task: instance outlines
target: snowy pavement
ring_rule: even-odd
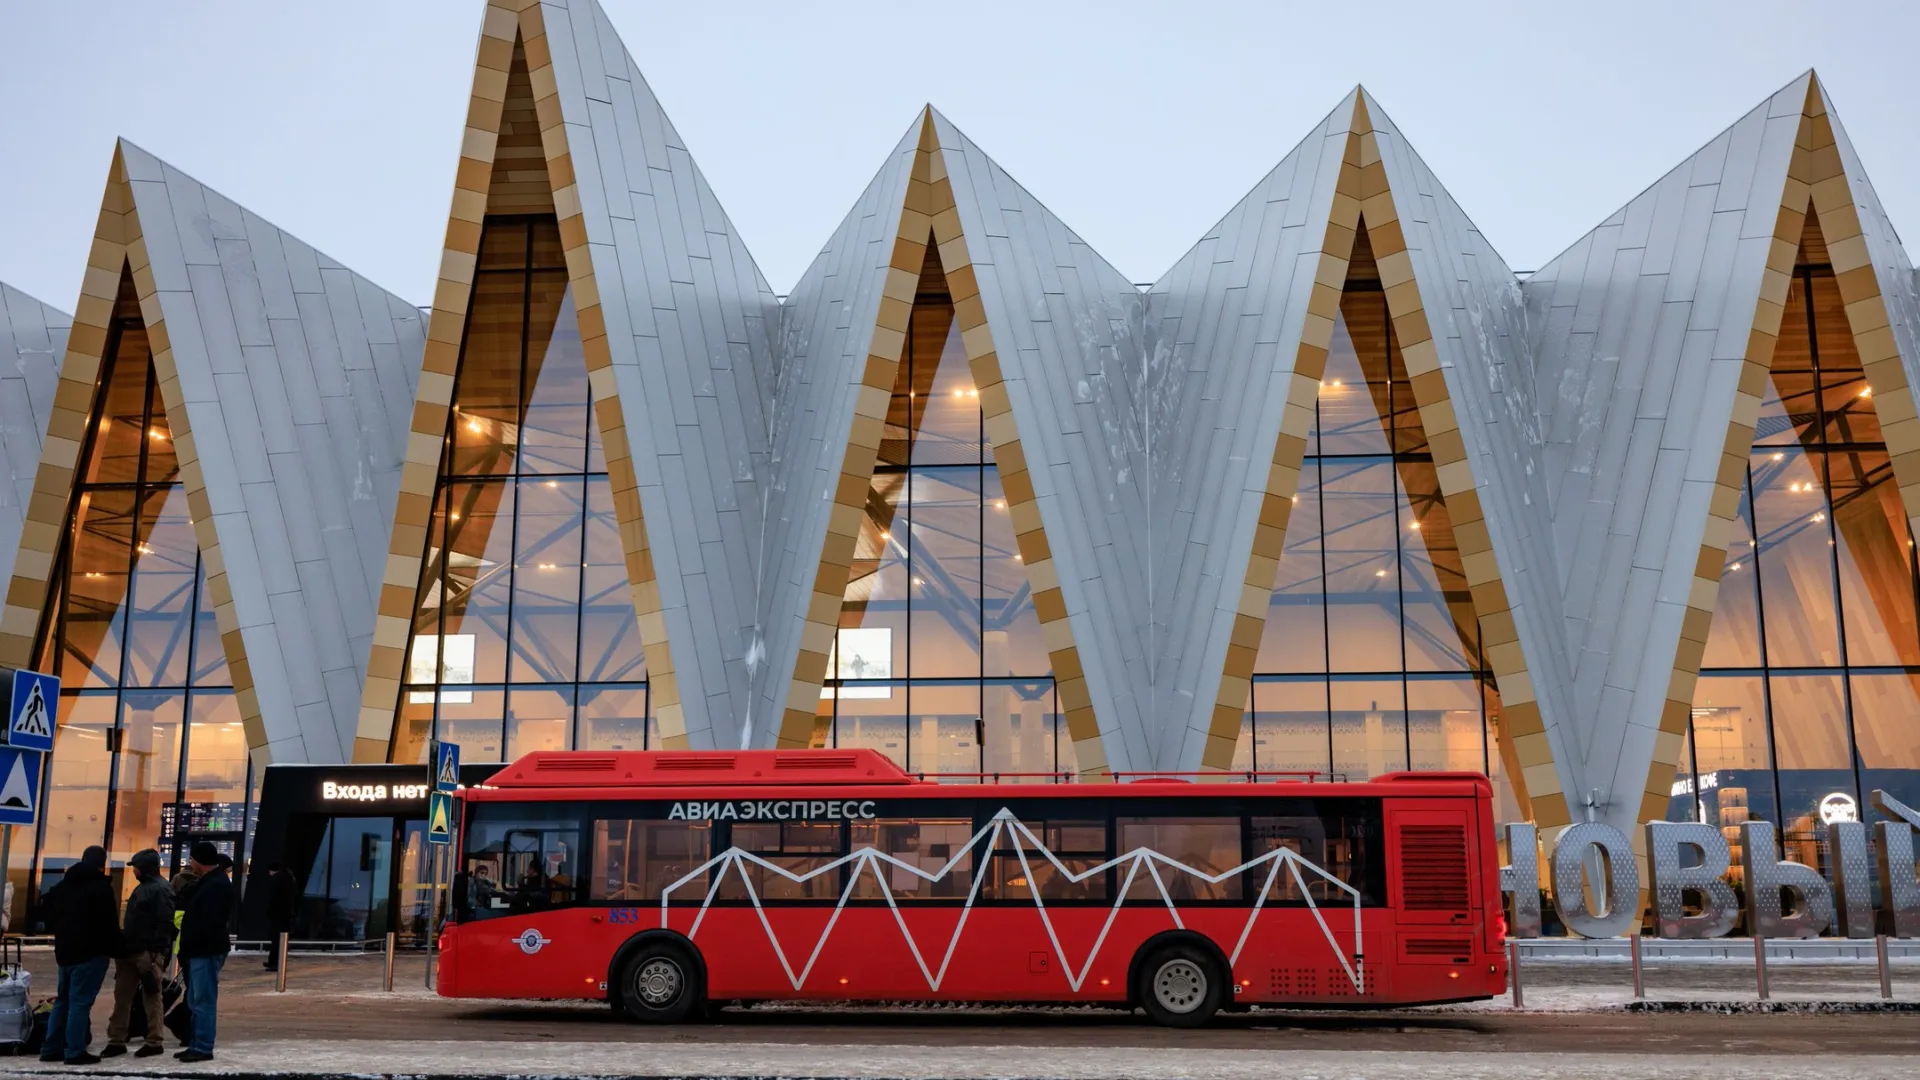
[[[579,1077],[844,1078],[851,1080],[1325,1080],[1625,1080],[1712,1077],[1716,1080],[1832,1080],[1910,1080],[1920,1068],[1913,1058],[1856,1055],[1718,1056],[1706,1061],[1690,1055],[1356,1052],[995,1046],[883,1047],[826,1043],[722,1046],[651,1044],[522,1042],[252,1042],[221,1050],[213,1063],[184,1067],[167,1056],[148,1063],[119,1059],[87,1069],[0,1060],[0,1075],[62,1074],[148,1076],[242,1075],[259,1076]]]

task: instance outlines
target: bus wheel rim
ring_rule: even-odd
[[[635,977],[635,988],[644,1003],[652,1007],[662,1007],[673,1001],[680,993],[683,980],[681,970],[676,963],[663,957],[655,957],[643,963]]]
[[[1158,1003],[1171,1013],[1188,1014],[1198,1009],[1206,998],[1209,989],[1207,975],[1196,962],[1183,958],[1171,960],[1160,966],[1154,977],[1153,992]]]

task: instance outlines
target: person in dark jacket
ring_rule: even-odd
[[[189,1048],[173,1056],[188,1063],[212,1060],[215,1041],[219,976],[231,949],[228,927],[233,907],[233,885],[227,874],[233,862],[210,842],[202,841],[194,844],[189,855],[199,879],[186,902],[181,929],[179,955],[187,970],[187,995],[192,1018],[192,1033]]]
[[[174,918],[175,904],[173,889],[160,872],[160,857],[156,850],[146,849],[128,859],[139,883],[126,903],[123,926],[124,954],[115,960],[114,1007],[108,1027],[108,1043],[101,1057],[111,1057],[126,1053],[133,1007],[137,1003],[143,1008],[146,1021],[145,1042],[135,1057],[156,1056],[164,1051],[163,1005],[160,978],[169,963],[175,934]]]
[[[55,954],[58,967],[57,999],[50,1016],[40,1058],[44,1061],[62,1060],[69,1065],[96,1064],[102,1059],[86,1051],[91,1040],[90,1013],[106,975],[111,959],[123,953],[117,897],[105,873],[107,857],[103,847],[89,846],[44,898],[47,921],[55,939]]]
[[[279,935],[291,933],[297,907],[299,891],[294,875],[281,862],[274,862],[267,873],[267,912],[272,934],[268,946],[265,966],[268,971],[277,970]]]

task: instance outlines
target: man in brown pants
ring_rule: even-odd
[[[125,906],[123,937],[127,954],[115,960],[114,1005],[108,1028],[108,1042],[101,1057],[111,1057],[126,1053],[132,1010],[137,1000],[146,1012],[145,1044],[134,1056],[153,1056],[164,1052],[164,1033],[161,981],[169,960],[175,933],[174,921],[175,899],[170,884],[161,876],[159,853],[147,848],[133,855],[128,861],[139,882]]]

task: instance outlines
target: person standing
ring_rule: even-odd
[[[67,869],[61,881],[48,891],[44,900],[48,923],[53,932],[58,973],[56,1003],[51,1013],[40,1057],[41,1061],[63,1061],[69,1065],[94,1065],[103,1059],[87,1052],[91,1038],[90,1013],[107,973],[110,959],[123,954],[117,898],[105,872],[107,853],[101,846],[87,847],[78,861]]]
[[[144,849],[128,859],[139,883],[126,904],[123,926],[124,954],[115,960],[114,1007],[108,1027],[108,1043],[100,1056],[111,1057],[126,1054],[132,1011],[137,1002],[143,1009],[146,1021],[145,1041],[135,1057],[156,1056],[164,1051],[164,1013],[160,979],[169,962],[175,937],[173,888],[160,872],[160,857],[156,850]]]
[[[291,934],[298,901],[298,888],[293,874],[281,862],[274,862],[267,873],[267,912],[273,936],[268,943],[265,967],[268,971],[277,970],[279,957],[278,943],[281,934]]]
[[[179,954],[187,972],[187,996],[192,1018],[192,1033],[189,1048],[174,1055],[180,1061],[191,1063],[212,1060],[216,1034],[218,987],[221,971],[231,949],[228,926],[233,906],[233,885],[227,874],[233,862],[210,842],[202,841],[192,846],[190,858],[199,879],[187,900],[182,923]]]

